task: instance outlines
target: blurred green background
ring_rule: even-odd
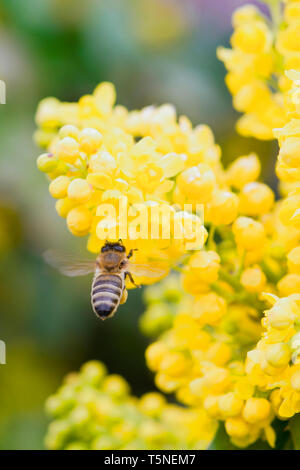
[[[240,155],[255,150],[263,158],[266,180],[274,187],[273,166],[277,151],[274,143],[239,138],[233,129],[237,114],[231,108],[231,98],[224,84],[225,69],[216,57],[216,45],[228,45],[231,29],[230,17],[233,9],[246,2],[234,0],[118,0],[0,0],[0,78],[7,83],[7,103],[0,106],[0,337],[7,344],[7,365],[0,365],[0,449],[42,449],[47,422],[43,407],[46,397],[55,391],[67,371],[78,369],[82,363],[90,359],[99,359],[106,363],[110,372],[123,374],[137,395],[154,389],[152,377],[144,363],[144,351],[148,342],[139,331],[138,319],[143,309],[141,292],[133,291],[114,319],[103,323],[96,319],[90,307],[90,278],[66,279],[44,264],[40,253],[52,247],[79,254],[84,254],[85,241],[68,233],[64,221],[57,216],[44,176],[36,169],[35,161],[40,151],[33,143],[34,115],[39,100],[47,96],[55,96],[63,100],[76,100],[83,94],[91,92],[101,80],[113,81],[118,91],[118,102],[132,108],[167,102],[175,104],[179,112],[189,116],[194,124],[207,123],[212,127],[218,143],[222,145],[224,162],[228,162]]]

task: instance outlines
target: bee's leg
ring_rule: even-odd
[[[131,249],[128,254],[127,257],[127,259],[131,258],[133,255],[133,251],[138,251],[138,250],[136,247],[135,249]]]
[[[128,276],[132,284],[136,287],[140,288],[142,286],[135,284],[135,283],[133,278],[130,272],[128,271],[125,272],[125,277]]]
[[[126,302],[128,295],[128,290],[127,292],[126,288],[124,288],[120,302],[120,304],[124,304]]]

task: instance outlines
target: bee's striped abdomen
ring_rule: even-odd
[[[98,316],[102,319],[105,319],[113,314],[119,305],[123,290],[124,282],[121,276],[117,274],[100,274],[95,276],[92,286],[92,292],[91,297],[93,309],[97,316]]]

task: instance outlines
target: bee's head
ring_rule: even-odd
[[[115,272],[123,268],[125,263],[126,255],[126,250],[123,244],[119,242],[115,243],[116,242],[106,242],[104,246],[102,247],[101,252],[101,264],[104,270],[108,272]]]
[[[101,248],[101,253],[110,252],[108,251],[113,251],[121,253],[124,253],[126,250],[124,245],[123,245],[121,240],[117,241],[119,242],[110,242],[106,241],[105,245]]]

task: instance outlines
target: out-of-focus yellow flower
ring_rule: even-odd
[[[239,217],[235,222],[233,226],[233,233],[235,237],[237,245],[243,249],[252,250],[260,246],[264,243],[265,239],[265,233],[263,225],[259,222],[251,218],[247,217]]]
[[[247,290],[251,292],[262,292],[266,282],[266,278],[265,275],[259,266],[253,266],[253,267],[245,269],[242,274],[241,277],[241,283],[245,288]]]
[[[226,83],[233,96],[233,106],[244,115],[237,121],[237,129],[242,135],[255,137],[259,139],[274,139],[273,129],[284,125],[288,118],[287,109],[284,105],[285,95],[290,89],[290,82],[284,74],[284,69],[299,69],[300,65],[299,55],[300,44],[297,38],[299,34],[299,6],[297,1],[292,3],[285,2],[282,18],[279,2],[269,2],[273,23],[272,27],[268,21],[254,5],[245,5],[236,10],[233,16],[233,25],[234,29],[231,39],[231,49],[219,48],[217,52],[219,59],[223,61],[227,70]]]
[[[290,272],[300,274],[300,246],[294,248],[288,253],[287,257],[288,267]]]
[[[149,393],[144,395],[139,399],[131,396],[128,384],[120,375],[106,375],[106,370],[102,363],[95,361],[91,361],[83,366],[79,373],[69,374],[56,394],[48,398],[46,405],[47,411],[53,419],[49,427],[46,439],[46,446],[51,449],[79,450],[84,449],[100,450],[119,449],[176,449],[193,449],[201,443],[202,449],[208,443],[214,431],[209,418],[200,410],[188,410],[175,405],[169,405],[160,393]]]
[[[271,210],[274,200],[274,195],[272,190],[265,184],[256,182],[252,182],[245,185],[242,189],[240,195],[240,207],[239,205],[240,212],[248,216],[258,216],[267,213]]]
[[[261,169],[261,165],[259,160],[256,154],[250,154],[250,155],[237,158],[229,167],[226,174],[228,183],[232,186],[237,189],[241,189],[248,183],[255,181],[258,177],[260,173]]]

